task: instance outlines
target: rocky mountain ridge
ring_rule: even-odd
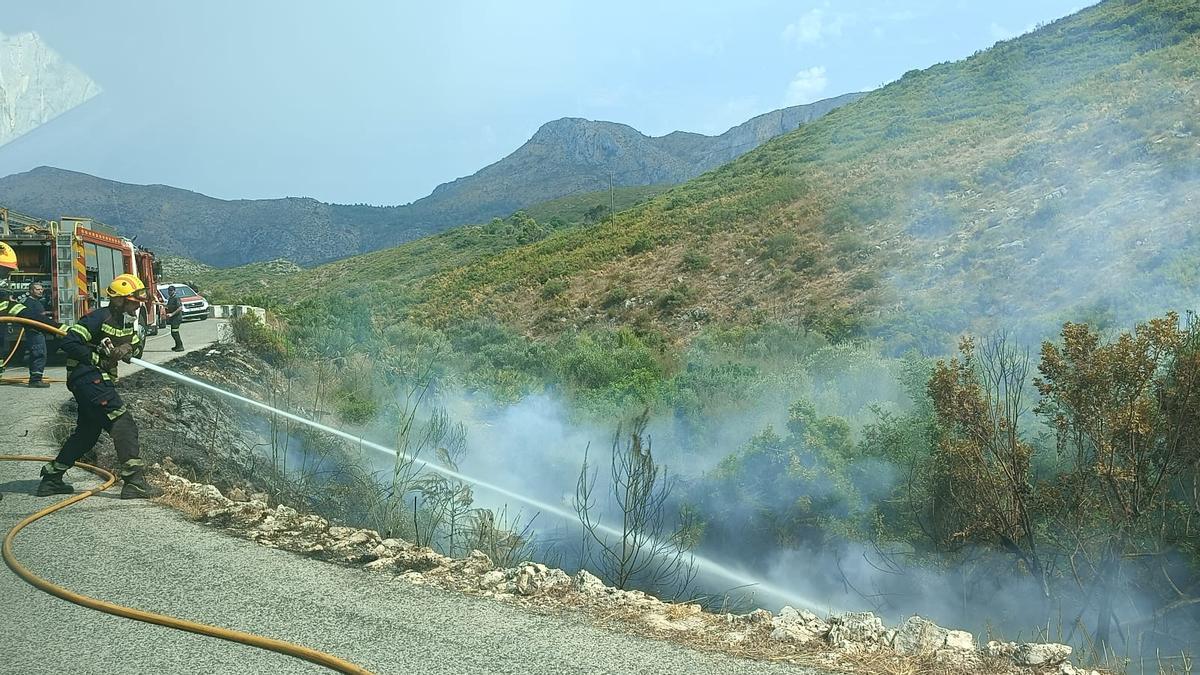
[[[556,197],[608,188],[610,175],[615,186],[633,186],[683,182],[742,154],[775,135],[789,131],[861,96],[851,94],[761,115],[716,137],[677,132],[653,139],[624,124],[566,118],[547,123],[515,152],[469,176],[439,186],[428,196],[403,206],[342,205],[295,197],[255,200],[223,200],[165,185],[133,185],[48,166],[0,178],[0,205],[43,218],[55,219],[65,214],[85,214],[114,226],[143,245],[221,268],[280,258],[308,265],[384,248],[463,224],[483,222]]]

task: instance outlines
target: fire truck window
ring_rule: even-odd
[[[99,247],[97,251],[98,267],[98,284],[101,289],[106,288],[113,279],[120,273],[114,263],[114,258],[112,250],[104,247]]]
[[[98,278],[98,257],[96,245],[88,243],[84,245],[85,255],[85,263],[87,279],[89,286],[88,291],[94,300],[99,297]]]

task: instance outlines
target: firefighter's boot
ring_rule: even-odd
[[[146,499],[161,496],[162,491],[145,480],[144,471],[144,466],[140,459],[131,459],[126,462],[122,468],[121,475],[124,484],[120,495],[120,499]]]
[[[71,494],[75,491],[71,485],[63,481],[63,477],[67,467],[55,462],[50,462],[42,467],[41,472],[41,481],[38,486],[35,494],[40,497],[61,494]]]

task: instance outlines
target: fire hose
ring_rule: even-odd
[[[23,326],[18,333],[16,338],[9,353],[0,364],[0,373],[2,373],[17,353],[25,334],[25,329]],[[35,321],[30,321],[21,317],[0,317],[0,321],[29,323],[34,326],[47,332],[58,335],[61,333],[56,329],[52,329],[48,325],[39,323]],[[28,383],[29,377],[19,378],[0,378],[0,384]],[[46,379],[47,382],[62,382],[60,381]]]
[[[119,605],[76,593],[53,583],[32,573],[17,560],[11,549],[17,534],[27,526],[42,518],[106,490],[115,483],[116,477],[109,471],[92,465],[77,463],[77,467],[87,470],[105,481],[100,486],[58,502],[23,519],[5,535],[0,553],[8,567],[23,580],[42,591],[78,605],[113,615],[247,645],[302,659],[341,673],[360,675],[372,675],[370,671],[337,657],[308,647],[249,633],[205,624]],[[0,317],[0,322],[12,322],[28,324],[46,332],[62,336],[65,332],[53,327],[20,317]],[[45,463],[54,458],[31,456],[0,456],[0,461],[21,461]]]

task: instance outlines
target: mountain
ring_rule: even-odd
[[[1085,319],[1102,327],[1196,306],[1200,275],[1200,13],[1200,5],[1182,0],[1109,0],[965,59],[919,70],[611,219],[506,248],[420,278],[390,275],[383,261],[404,257],[404,248],[337,263],[337,273],[386,297],[412,298],[412,303],[376,303],[382,312],[438,325],[471,316],[491,316],[530,335],[559,333],[563,328],[630,325],[684,339],[707,323],[796,322],[833,336],[877,334],[897,353],[912,348],[941,354],[959,334],[1007,328],[1026,338],[1045,336],[1064,319]],[[344,292],[323,267],[287,278],[289,288]]]
[[[100,93],[100,87],[80,70],[60,57],[35,33],[23,33],[11,36],[0,35],[0,146],[38,127],[65,112],[82,104]]]
[[[510,155],[468,177],[438,186],[430,195],[408,206],[421,220],[460,223],[479,222],[498,215],[506,215],[525,206],[579,192],[608,189],[610,176],[615,187],[680,183],[730,161],[775,136],[791,131],[863,96],[858,92],[810,104],[792,107],[758,116],[715,137],[677,131],[661,137],[648,137],[628,125],[566,117],[543,125],[533,137]]]
[[[0,179],[0,204],[17,211],[52,220],[64,215],[88,215],[117,228],[123,235],[137,237],[137,243],[162,252],[182,252],[200,261],[216,266],[281,258],[309,263],[350,255],[369,249],[363,233],[382,229],[394,220],[395,207],[335,206],[304,197],[263,200],[222,200],[165,185],[133,185],[50,167],[42,167]],[[425,233],[414,229],[414,237]]]
[[[222,268],[283,257],[301,264],[318,263],[391,246],[461,224],[486,221],[547,200],[609,188],[610,172],[615,187],[678,183],[705,172],[749,150],[774,135],[793,129],[861,96],[851,94],[761,115],[716,137],[677,132],[653,139],[626,125],[567,118],[544,124],[532,138],[510,155],[472,175],[437,187],[430,195],[407,205],[382,207],[329,204],[306,198],[227,201],[164,185],[132,185],[47,166],[0,179],[0,205],[50,220],[68,214],[84,214],[108,223],[146,246]]]

